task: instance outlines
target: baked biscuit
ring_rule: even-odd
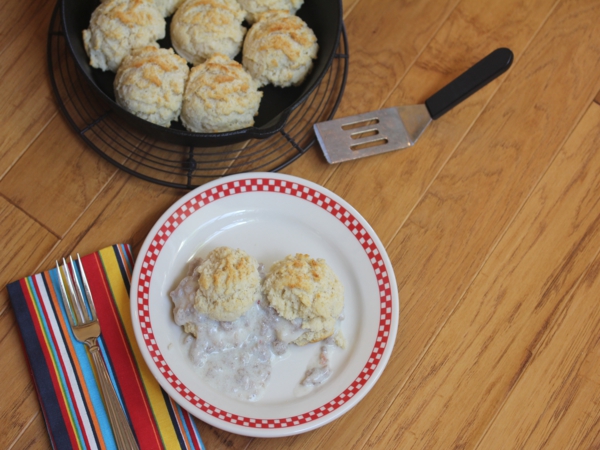
[[[303,0],[238,0],[241,6],[247,12],[246,19],[252,25],[257,19],[258,15],[264,12],[278,10],[285,10],[292,14],[295,14],[305,1]]]
[[[240,249],[235,250],[228,247],[218,247],[209,253],[207,257],[195,270],[198,275],[198,290],[195,296],[194,308],[200,313],[205,315],[214,320],[221,321],[234,321],[246,312],[261,296],[259,265],[255,259]]]
[[[314,33],[302,19],[285,11],[273,11],[260,14],[258,21],[248,31],[244,44],[242,62],[244,67],[262,86],[271,83],[276,86],[281,87],[296,86],[303,82],[313,66],[313,60],[317,57],[318,49],[317,39]]]
[[[161,13],[165,17],[171,16],[183,2],[185,0],[153,0],[155,6]]]
[[[275,263],[269,271],[263,282],[263,291],[269,305],[275,309],[279,315],[290,321],[302,320],[302,328],[307,331],[293,342],[298,345],[303,345],[323,340],[333,335],[337,321],[343,311],[344,301],[343,287],[332,270],[323,259],[314,259],[304,254],[289,255],[283,260]]]
[[[156,41],[165,37],[166,22],[151,0],[104,0],[92,13],[88,29],[83,31],[83,41],[85,49],[90,59],[90,66],[106,71],[116,71],[124,58],[129,54],[132,49],[153,45],[159,46]]]
[[[190,131],[211,133],[229,131],[249,127],[254,124],[254,117],[257,113],[263,93],[258,90],[258,84],[243,68],[240,64],[224,55],[216,54],[204,63],[192,68],[184,95],[183,104],[180,118],[185,128]]]
[[[245,14],[238,2],[234,0],[186,0],[177,10],[172,19],[170,30],[172,44],[176,52],[182,56],[189,62],[195,65],[203,62],[216,53],[222,53],[233,59],[240,51],[246,30],[242,25]]]
[[[150,122],[166,127],[170,127],[172,121],[177,120],[181,110],[185,85],[189,72],[189,67],[184,59],[175,54],[173,50],[150,46],[139,49],[134,49],[130,55],[125,58],[119,67],[114,82],[115,101],[126,110]]]

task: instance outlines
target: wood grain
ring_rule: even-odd
[[[41,2],[37,2],[34,0],[27,0],[23,1],[15,0],[6,0],[0,4],[0,13],[4,19],[0,25],[0,55],[7,49],[16,47],[14,43],[18,38],[30,34],[33,30],[28,30],[28,33],[23,33],[24,29],[33,22],[32,17],[40,16],[42,22],[38,23],[38,29],[41,23],[47,21],[48,17],[48,9],[54,8],[54,2],[48,1],[43,3],[42,7],[40,7]],[[43,32],[48,30],[39,30]]]
[[[0,67],[0,102],[3,106],[0,110],[0,174],[4,174],[36,138],[56,113],[55,103],[51,93],[50,82],[47,76],[46,59],[46,43],[49,20],[54,5],[53,1],[41,2],[10,0],[2,3],[2,16],[0,53],[2,60]]]
[[[59,237],[64,235],[98,193],[116,172],[116,168],[86,147],[83,141],[72,139],[76,137],[61,116],[56,116],[52,121],[50,133],[44,134],[36,140],[0,182],[0,194],[12,199],[16,206],[24,210]],[[55,167],[54,171],[38,178],[32,183],[31,173],[43,174],[49,165]],[[64,141],[70,141],[69,145],[65,146]],[[55,206],[61,204],[60,209]]]
[[[0,235],[0,245],[3,257],[0,261],[0,283],[4,286],[23,277],[33,274],[41,259],[47,254],[56,243],[58,239],[37,222],[0,196],[0,227],[3,231]],[[0,293],[0,318],[8,306],[8,297],[7,292],[4,288]]]
[[[358,4],[360,0],[342,0],[342,3],[344,18],[348,16],[349,12]]]
[[[45,431],[45,424],[41,412],[32,417],[30,424],[18,438],[10,447],[15,450],[42,450],[51,448],[51,443],[47,433]]]
[[[127,243],[132,246],[135,254],[153,225],[167,208],[180,197],[182,192],[143,181],[121,172],[119,172],[98,195],[70,230],[63,240],[53,251],[45,265],[50,268],[54,263],[54,259],[70,254],[76,251],[83,255],[117,243]],[[148,225],[140,228],[140,220]]]
[[[513,308],[519,307],[512,324],[518,333],[512,340],[525,344],[532,354],[527,368],[522,374],[515,374],[519,379],[477,448],[526,448],[528,442],[544,442],[548,448],[590,448],[590,442],[584,443],[581,431],[587,434],[598,422],[597,395],[588,396],[586,391],[594,391],[600,381],[599,348],[600,317],[597,305],[597,288],[600,281],[598,255],[600,243],[596,225],[600,219],[600,210],[595,199],[588,196],[590,189],[598,189],[600,182],[597,149],[600,142],[600,106],[594,104],[583,119],[536,189],[494,254],[511,261],[519,257],[512,250],[510,254],[503,252],[504,242],[526,249],[531,257],[545,262],[539,265],[536,290],[541,291],[542,295],[529,292],[518,279],[524,279],[522,271],[513,271],[509,278],[502,273],[488,273],[484,267],[485,278],[500,280],[506,298],[510,298],[511,280],[521,292],[515,298]],[[581,403],[576,409],[586,411],[585,420],[579,422],[564,416],[568,409],[568,403],[577,401]],[[560,254],[543,255],[549,250],[548,243],[561,241]],[[560,442],[561,429],[568,427],[571,438],[565,442]],[[534,309],[534,316],[526,315],[527,303]],[[564,184],[556,184],[556,175],[559,171]],[[577,279],[563,277],[567,272],[573,272]],[[551,316],[541,317],[542,310],[551,311]],[[540,320],[547,322],[536,328],[535,322]],[[562,230],[569,230],[570,236],[561,235]],[[490,259],[486,265],[494,267],[494,260]],[[548,421],[539,421],[539,417],[548,417]],[[591,264],[587,264],[590,257],[596,260]],[[524,335],[528,333],[533,334],[528,340]],[[511,351],[507,349],[504,353],[508,357]],[[526,279],[535,279],[528,273]],[[548,264],[555,260],[554,267]],[[553,278],[545,279],[549,273]],[[524,269],[526,264],[518,263]],[[588,268],[582,272],[581,266]]]

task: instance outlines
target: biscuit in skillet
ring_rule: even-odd
[[[317,57],[318,47],[317,39],[314,33],[302,19],[285,11],[273,11],[260,14],[257,22],[253,24],[248,32],[244,42],[242,63],[244,67],[262,86],[270,83],[279,87],[295,86],[301,84],[312,69],[313,65],[313,60]]]
[[[257,19],[258,15],[264,12],[278,10],[284,10],[294,15],[300,8],[304,2],[304,0],[238,0],[241,6],[247,12],[246,19],[252,25]]]
[[[238,2],[234,0],[186,0],[176,11],[171,22],[170,33],[172,44],[176,52],[192,64],[196,65],[202,63],[216,53],[220,53],[233,58],[240,52],[246,31],[242,24],[245,14]]]
[[[123,60],[133,49],[153,45],[157,46],[156,41],[164,37],[166,24],[164,19],[151,0],[104,0],[92,13],[88,29],[83,31],[83,41],[85,49],[90,59],[90,66],[105,71],[109,70],[115,72]]]
[[[254,117],[258,112],[263,93],[258,90],[258,83],[243,69],[242,65],[222,54],[216,54],[207,61],[191,69],[183,100],[183,104],[180,118],[186,129],[193,132],[200,132],[211,133],[231,131],[252,126],[254,122]]]
[[[156,7],[161,13],[165,17],[171,16],[183,2],[185,0],[153,0]]]
[[[114,89],[116,102],[125,109],[143,119],[161,126],[170,127],[171,122],[178,119],[181,110],[185,86],[189,73],[189,68],[185,60],[174,53],[172,49],[157,48],[152,46],[132,50],[131,54],[125,58],[119,67],[114,82]]]

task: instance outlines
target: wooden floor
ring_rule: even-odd
[[[206,449],[373,449],[600,449],[600,96],[600,0],[344,0],[350,55],[348,83],[337,117],[396,105],[419,103],[493,49],[508,46],[516,57],[510,70],[429,127],[415,148],[337,165],[328,165],[317,145],[283,171],[324,185],[348,201],[370,222],[384,244],[393,263],[399,288],[401,314],[399,331],[390,362],[374,389],[348,414],[316,431],[282,439],[256,439],[233,435],[199,423]],[[46,61],[47,30],[55,0],[4,0],[0,5],[0,262],[0,285],[49,268],[57,257],[76,252],[85,254],[114,243],[128,242],[137,250],[154,222],[184,192],[150,183],[123,173],[90,150],[72,130],[59,111],[51,89]],[[47,449],[50,445],[5,288],[0,293],[0,449]]]

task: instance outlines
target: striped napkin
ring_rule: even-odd
[[[7,288],[16,316],[52,445],[56,449],[116,449],[115,443],[104,405],[94,376],[93,365],[84,345],[75,339],[66,318],[59,287],[57,270],[53,269],[12,283]],[[115,245],[81,258],[90,285],[102,331],[99,341],[108,369],[141,449],[205,449],[193,418],[170,399],[158,384],[147,367],[136,344],[131,322],[129,302],[129,287],[132,265],[131,248],[127,245]]]

